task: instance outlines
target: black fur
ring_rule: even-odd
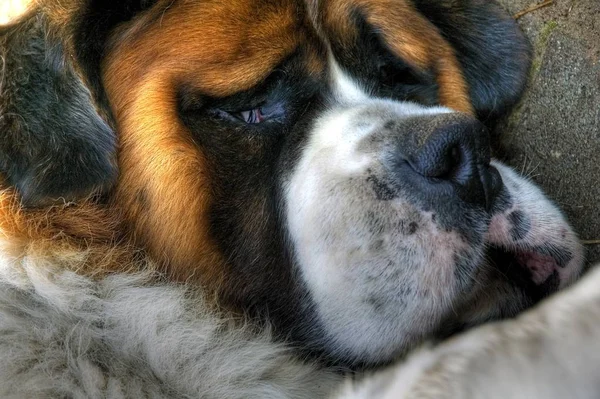
[[[23,204],[27,206],[41,206],[60,200],[75,200],[105,191],[116,180],[117,170],[115,160],[116,137],[110,126],[110,113],[102,87],[100,67],[109,33],[117,24],[131,19],[138,13],[153,4],[155,0],[108,1],[100,0],[81,1],[81,7],[68,26],[52,27],[44,13],[39,13],[14,25],[0,30],[0,52],[2,56],[0,94],[0,171],[9,184],[15,186],[20,193]],[[73,53],[66,54],[65,43],[72,39]]]
[[[518,101],[526,84],[530,63],[530,45],[514,20],[493,1],[487,0],[413,0],[420,12],[439,28],[443,36],[450,42],[461,65],[470,89],[471,100],[478,114],[481,119],[494,119],[503,114]]]
[[[507,112],[518,100],[525,86],[530,64],[530,46],[515,22],[495,2],[488,0],[414,0],[416,8],[439,29],[442,35],[452,46],[463,70],[467,82],[472,103],[480,119],[493,120]],[[354,23],[359,33],[356,43],[333,42],[332,46],[336,55],[348,72],[362,80],[366,89],[382,97],[414,101],[427,105],[438,104],[438,89],[433,71],[416,70],[393,54],[386,46],[376,29],[368,24],[360,9],[354,9],[353,14]]]
[[[312,119],[317,109],[322,112],[319,80],[306,74],[304,70],[302,50],[281,63],[264,83],[248,91],[225,98],[211,98],[183,86],[179,93],[179,115],[193,135],[195,141],[202,149],[211,170],[213,204],[210,214],[212,234],[231,266],[224,299],[250,312],[260,319],[264,317],[275,325],[276,333],[304,342],[303,346],[316,351],[320,349],[318,343],[306,342],[308,334],[318,332],[318,321],[312,319],[310,299],[294,272],[292,255],[286,241],[285,222],[281,220],[282,201],[279,182],[288,169],[280,166],[291,157],[284,148],[293,140],[295,150],[305,138],[307,129],[298,129],[300,118]],[[233,116],[236,112],[258,107],[280,107],[286,111],[277,117],[261,124],[247,124]]]
[[[304,346],[317,351],[322,350],[324,335],[319,329],[309,297],[298,280],[282,216],[281,183],[292,168],[305,140],[314,115],[322,112],[329,97],[324,76],[311,76],[304,69],[302,48],[277,68],[278,72],[252,90],[226,98],[209,98],[189,87],[180,87],[179,115],[205,156],[210,168],[212,207],[210,211],[211,234],[227,259],[231,277],[227,285],[231,301],[240,307],[268,317],[280,333],[308,343]],[[102,86],[100,70],[110,32],[118,23],[130,20],[153,2],[142,0],[126,1],[82,0],[81,8],[64,38],[53,35],[43,16],[38,15],[0,32],[0,49],[4,61],[0,105],[0,172],[21,194],[25,205],[41,205],[61,197],[74,199],[109,187],[117,175],[114,161],[116,138],[108,123],[100,115],[110,116]],[[455,46],[466,73],[475,106],[482,115],[497,114],[515,101],[524,83],[526,68],[526,45],[513,22],[496,14],[496,7],[478,0],[464,0],[465,10],[439,2],[419,0],[417,5],[442,31]],[[396,58],[383,46],[376,33],[357,16],[364,42],[355,48],[334,49],[337,54],[345,54],[345,66],[376,93],[384,97],[413,100],[425,104],[437,103],[437,87],[432,72],[412,70],[404,61]],[[445,218],[457,213],[450,200],[441,205],[436,192],[419,199],[431,203],[430,209],[442,208],[437,220],[440,225],[456,225]],[[257,126],[239,120],[239,112],[258,108],[274,111],[276,117]],[[65,54],[64,39],[72,39],[74,54]],[[141,190],[138,194],[142,203],[148,200]],[[418,193],[414,186],[409,182],[406,189]],[[314,36],[314,47],[322,48]]]
[[[531,221],[524,212],[517,210],[510,213],[507,218],[512,225],[510,228],[510,235],[513,241],[516,241],[524,239],[531,229]]]
[[[97,112],[96,107],[103,108],[103,114],[109,115],[100,77],[100,65],[105,52],[106,41],[112,29],[119,23],[130,20],[153,4],[155,0],[134,0],[118,2],[82,0],[82,7],[73,19],[73,25],[65,30],[73,39],[75,53],[65,57],[62,39],[51,34],[42,16],[36,16],[18,25],[0,30],[0,45],[3,81],[0,104],[0,170],[9,183],[20,191],[24,203],[31,206],[42,205],[60,198],[75,199],[110,186],[116,174],[113,158],[116,139],[109,126]],[[528,68],[529,47],[516,25],[495,3],[484,0],[415,0],[416,7],[437,26],[454,47],[465,72],[475,107],[482,118],[496,117],[517,101],[524,85]],[[361,30],[362,46],[354,51],[343,49],[352,70],[368,81],[374,78],[379,84],[374,89],[380,96],[411,100],[426,104],[434,104],[437,100],[437,89],[434,78],[426,71],[414,71],[401,60],[391,56],[372,29],[364,23],[364,19],[357,13],[356,20]],[[75,68],[83,74],[75,74]]]
[[[430,106],[439,104],[438,93],[438,87],[433,71],[419,70],[412,67],[405,61],[395,56],[382,39],[376,28],[368,24],[364,15],[358,8],[352,11],[352,19],[358,32],[356,42],[350,43],[342,41],[332,40],[331,46],[339,61],[347,72],[363,83],[363,88],[371,94],[385,98],[389,98],[401,101],[411,101]]]
[[[21,195],[22,201],[26,206],[39,206],[62,199],[73,200],[104,189],[112,183],[116,176],[114,159],[116,140],[114,133],[98,113],[93,103],[88,89],[76,74],[69,56],[65,54],[63,41],[51,33],[43,16],[37,15],[19,24],[0,31],[0,54],[2,58],[0,77],[0,171],[9,184],[15,186]]]

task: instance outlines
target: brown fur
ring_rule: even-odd
[[[295,21],[293,2],[288,2],[281,12],[268,13],[248,2],[239,1],[209,1],[177,4],[171,7],[162,5],[159,18],[150,13],[132,24],[131,28],[118,32],[114,38],[115,45],[104,67],[105,85],[116,119],[121,141],[119,164],[121,175],[116,194],[117,203],[124,207],[127,220],[131,223],[136,241],[142,243],[157,259],[168,262],[170,271],[176,279],[186,279],[193,275],[213,284],[224,277],[225,266],[208,233],[208,210],[210,206],[211,176],[202,153],[180,121],[176,112],[176,91],[180,83],[207,95],[224,96],[250,88],[266,77],[277,64],[293,52],[301,41]],[[238,15],[233,26],[222,26],[219,17],[224,14]],[[313,58],[310,69],[319,70],[319,64]]]
[[[39,256],[47,261],[54,259],[59,260],[58,264],[77,272],[100,277],[116,270],[135,270],[141,267],[152,267],[147,263],[142,263],[135,249],[115,233],[120,231],[120,217],[111,209],[100,206],[92,200],[87,200],[77,204],[67,203],[43,209],[26,209],[21,206],[13,189],[0,189],[0,228],[3,240],[2,252],[14,258],[35,257]]]

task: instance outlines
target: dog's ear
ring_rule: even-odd
[[[526,84],[530,63],[530,47],[528,42],[514,20],[497,4],[492,0],[414,0],[416,7],[424,15],[439,29],[447,41],[451,43],[464,72],[473,105],[481,119],[493,118],[501,115],[517,102]]]
[[[0,175],[6,183],[16,188],[25,206],[41,206],[59,200],[75,200],[106,189],[111,186],[116,176],[115,152],[116,140],[113,132],[89,89],[77,59],[77,55],[65,36],[64,31],[52,27],[47,16],[40,12],[34,12],[11,25],[0,28]]]

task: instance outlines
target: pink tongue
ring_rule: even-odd
[[[519,263],[531,271],[531,275],[533,282],[537,285],[544,283],[553,273],[557,265],[556,260],[550,256],[530,251],[525,251],[517,254],[516,257]]]

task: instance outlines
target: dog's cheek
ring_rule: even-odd
[[[373,129],[368,128],[372,122],[376,127],[379,115],[376,102],[368,113],[362,108],[347,110],[341,109],[325,116],[316,124],[285,187],[286,225],[301,278],[314,302],[314,311],[324,331],[326,351],[345,360],[372,363],[387,361],[409,349],[437,329],[441,320],[463,296],[467,288],[459,279],[457,260],[461,258],[478,259],[480,255],[456,231],[441,229],[432,214],[419,208],[401,187],[402,177],[394,185],[383,163],[388,146],[385,139],[374,139]]]
[[[116,140],[112,130],[98,113],[94,105],[89,91],[75,72],[60,40],[49,34],[42,18],[37,17],[0,34],[0,51],[3,55],[3,72],[4,76],[0,104],[0,130],[2,138],[0,145],[0,171],[8,184],[16,187],[20,194],[22,203],[27,206],[41,206],[60,200],[75,200],[103,190],[112,184],[116,176],[116,166],[114,160]]]

